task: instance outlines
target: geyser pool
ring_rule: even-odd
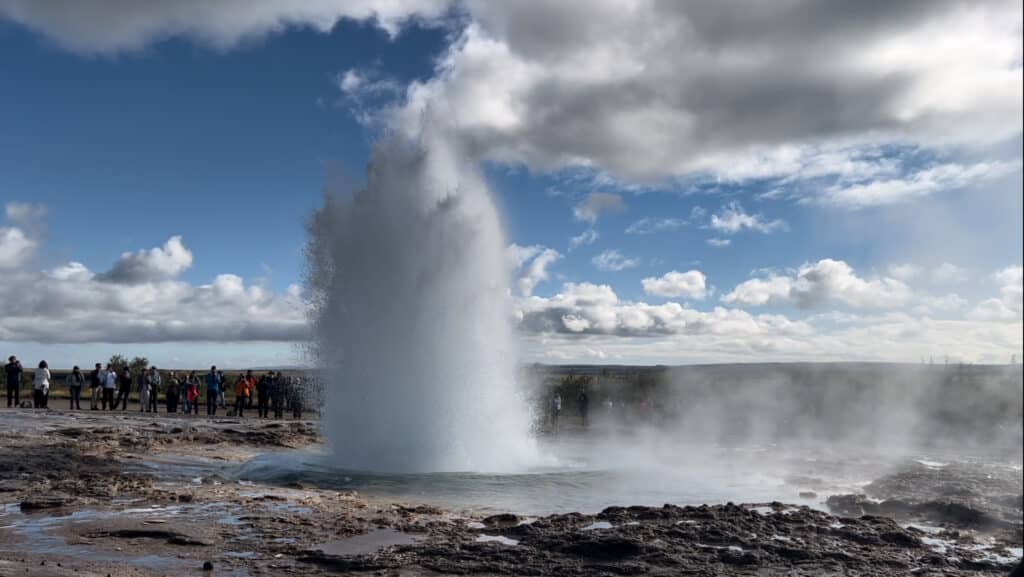
[[[351,469],[398,472],[455,471],[511,471],[533,462],[535,455],[526,405],[518,395],[514,380],[517,358],[511,331],[511,307],[503,228],[487,187],[472,162],[445,139],[422,135],[416,142],[394,137],[377,143],[369,168],[366,187],[348,196],[329,196],[310,223],[309,284],[315,298],[315,357],[324,370],[327,398],[324,425],[337,465]]]

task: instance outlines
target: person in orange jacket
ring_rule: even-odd
[[[240,417],[244,417],[244,408],[246,407],[254,382],[248,375],[239,377],[235,384],[235,402],[236,416]]]

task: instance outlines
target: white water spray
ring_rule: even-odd
[[[475,165],[444,140],[422,136],[417,143],[395,138],[378,143],[369,168],[366,188],[347,198],[328,198],[311,223],[309,284],[316,298],[316,357],[326,372],[327,406],[323,423],[340,467],[364,470],[404,472],[437,471],[511,471],[532,462],[534,449],[526,406],[516,393],[515,380],[517,361],[510,323],[509,273],[505,257],[505,239],[497,210]]]

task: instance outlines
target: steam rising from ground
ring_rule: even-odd
[[[470,160],[445,141],[426,135],[415,142],[388,138],[377,145],[370,165],[366,188],[348,197],[328,197],[311,222],[309,284],[315,299],[316,356],[327,384],[326,432],[340,467],[379,471],[504,471],[519,468],[533,457],[528,412],[515,387],[517,357],[513,343],[503,227],[486,186]]]

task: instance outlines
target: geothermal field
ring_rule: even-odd
[[[424,577],[454,576],[610,577],[1024,577],[1024,5],[1018,0],[861,2],[722,0],[0,0],[0,379],[0,577]]]
[[[1022,540],[1022,374],[1020,365],[842,363],[736,364],[669,367],[520,365],[513,335],[502,229],[488,190],[459,152],[438,141],[378,143],[365,190],[329,199],[311,220],[308,249],[315,332],[307,399],[316,399],[313,418],[284,420],[111,412],[10,409],[0,413],[0,575],[240,575],[328,574],[404,575],[1005,575],[1020,563]]]

